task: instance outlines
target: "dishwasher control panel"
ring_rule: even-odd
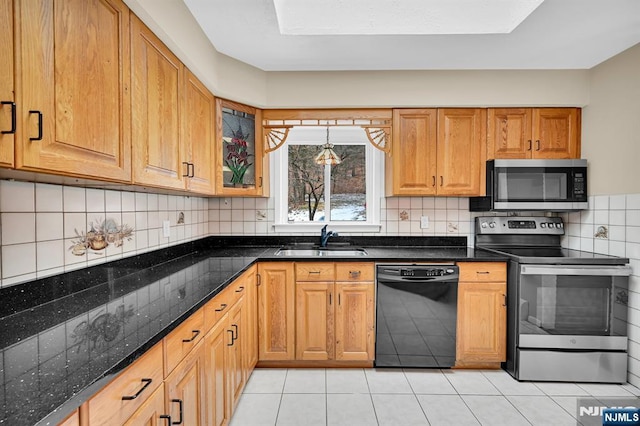
[[[419,268],[414,267],[405,269],[404,268],[400,269],[400,276],[405,277],[436,277],[454,274],[455,270],[452,268]]]

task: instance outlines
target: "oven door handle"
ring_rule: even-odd
[[[552,266],[522,265],[520,271],[522,275],[565,275],[588,276],[630,276],[632,272],[630,266],[613,266],[609,267],[601,265],[583,265],[572,267],[562,265]]]

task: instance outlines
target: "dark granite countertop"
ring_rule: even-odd
[[[262,238],[210,237],[201,240],[0,290],[0,384],[1,424],[16,426],[25,425],[55,425],[127,366],[228,285],[257,260],[269,260],[411,262],[479,260],[505,261],[504,257],[467,248],[465,237],[386,238],[353,237],[347,243],[366,248],[367,256],[322,258],[276,256],[277,249],[284,246],[313,243],[315,239],[266,237]]]

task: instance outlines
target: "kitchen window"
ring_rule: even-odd
[[[364,130],[360,127],[342,126],[327,127],[313,126],[298,126],[291,129],[284,145],[272,153],[274,157],[272,175],[274,176],[275,228],[276,232],[315,232],[325,225],[336,231],[375,232],[380,231],[379,216],[379,202],[384,190],[383,184],[384,154],[370,144]],[[315,159],[322,152],[326,143],[331,144],[334,152],[340,159],[340,164],[328,165],[317,164]]]

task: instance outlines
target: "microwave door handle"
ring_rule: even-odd
[[[595,267],[591,266],[570,267],[564,266],[550,266],[522,265],[520,271],[522,275],[565,275],[588,276],[631,276],[631,268],[627,266],[608,267],[604,266]]]

